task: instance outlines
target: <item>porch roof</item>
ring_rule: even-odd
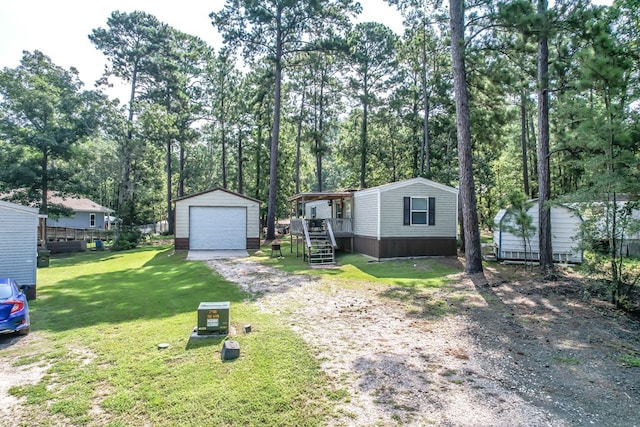
[[[352,197],[354,191],[344,191],[342,192],[314,192],[300,193],[290,197],[287,199],[291,202],[301,201],[302,202],[310,201],[327,200],[334,200]]]

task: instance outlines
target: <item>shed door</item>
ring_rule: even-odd
[[[190,216],[189,245],[191,250],[243,249],[246,249],[246,208],[242,207],[192,207],[190,209]]]

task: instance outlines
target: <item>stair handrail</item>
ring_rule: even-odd
[[[336,242],[331,223],[331,221],[325,220],[326,227],[332,244],[333,248],[337,248],[337,242]]]
[[[307,221],[303,219],[302,223],[303,231],[307,248],[311,249],[311,242],[307,225]]]

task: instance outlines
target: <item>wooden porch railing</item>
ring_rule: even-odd
[[[115,234],[115,230],[95,229],[69,228],[70,227],[47,227],[47,240],[52,241],[67,241],[82,240],[86,241],[105,240],[112,240]]]
[[[331,218],[326,220],[330,225],[332,229],[335,236],[351,236],[353,233],[352,221],[351,218]]]
[[[331,223],[331,221],[327,220],[325,222],[329,238],[333,247],[333,248],[337,248],[338,246],[336,241]]]
[[[290,233],[293,235],[297,235],[299,236],[304,235],[304,230],[303,226],[304,220],[303,218],[291,218],[290,223]]]
[[[324,220],[297,218],[292,218],[290,222],[290,233],[293,235],[304,236],[304,226],[308,231],[310,222],[324,221],[324,228],[328,228],[330,226],[334,235],[338,237],[345,236],[351,236],[353,233],[352,220],[349,218],[329,218]]]

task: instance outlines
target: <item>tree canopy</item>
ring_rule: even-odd
[[[104,27],[94,29],[88,38],[105,56],[105,73],[96,91],[84,91],[76,70],[59,68],[41,52],[26,53],[19,68],[2,70],[0,101],[0,186],[3,192],[19,188],[42,200],[43,190],[78,191],[111,207],[130,226],[172,217],[172,198],[220,186],[263,200],[260,216],[269,239],[275,237],[275,220],[289,216],[287,198],[297,192],[361,188],[421,175],[461,189],[463,249],[474,251],[472,270],[479,270],[479,230],[490,230],[495,214],[515,190],[537,200],[544,214],[555,201],[608,202],[638,199],[638,161],[640,141],[637,106],[640,97],[637,0],[616,0],[612,6],[596,6],[582,0],[548,3],[543,0],[516,0],[455,2],[458,22],[452,33],[450,3],[432,0],[388,0],[404,17],[405,33],[397,34],[380,22],[354,22],[362,7],[353,0],[228,0],[210,16],[212,28],[223,36],[223,45],[213,48],[200,39],[177,30],[144,11],[111,13]],[[130,90],[127,100],[107,102],[105,92],[116,82],[126,83]],[[540,244],[542,269],[549,270],[553,265],[551,245]],[[548,217],[537,228],[548,231]]]

